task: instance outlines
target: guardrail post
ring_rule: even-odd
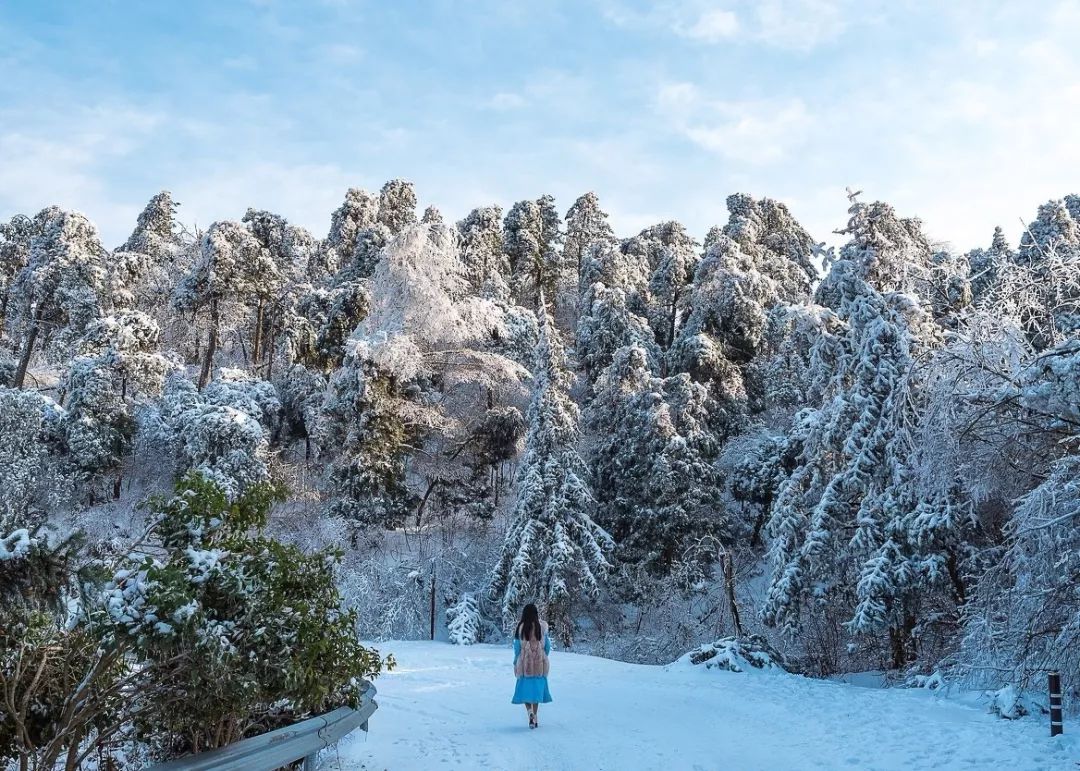
[[[303,771],[316,771],[317,761],[317,753],[312,753],[304,758]]]
[[[1050,706],[1050,734],[1052,738],[1063,733],[1062,698],[1062,693],[1060,675],[1059,671],[1051,671],[1048,675],[1048,679]]]

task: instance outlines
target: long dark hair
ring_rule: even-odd
[[[542,628],[540,622],[537,606],[533,603],[529,603],[523,608],[521,620],[518,625],[515,634],[518,639],[525,640],[542,640]]]

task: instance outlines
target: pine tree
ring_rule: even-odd
[[[176,473],[179,478],[193,471],[215,484],[232,500],[252,487],[269,480],[269,443],[278,419],[280,404],[273,385],[236,370],[226,369],[200,393],[189,380],[176,373],[169,378],[155,416],[148,418],[147,422],[158,441],[171,449],[176,458]]]
[[[31,242],[34,236],[40,236],[49,220],[54,216],[54,208],[44,210],[32,218],[22,215],[15,215],[8,223],[0,223],[0,337],[5,337],[8,332],[8,320],[16,304],[13,288],[16,279],[29,260]]]
[[[842,327],[822,327],[810,356],[819,380],[807,390],[820,395],[820,403],[798,412],[788,440],[799,449],[790,473],[777,489],[768,526],[773,573],[763,611],[765,622],[795,631],[801,624],[803,611],[813,606],[848,614],[848,628],[859,635],[887,632],[893,666],[902,666],[911,654],[912,632],[918,621],[909,600],[915,587],[951,547],[945,534],[959,515],[948,493],[928,497],[916,484],[915,461],[918,450],[913,434],[919,420],[920,385],[913,373],[915,358],[939,338],[929,307],[902,290],[916,280],[907,271],[925,266],[909,262],[911,239],[883,240],[883,231],[911,235],[913,226],[895,218],[890,209],[858,210],[856,204],[848,242],[819,294],[831,300]],[[871,281],[893,290],[879,291]]]
[[[597,242],[614,243],[615,238],[606,213],[600,208],[598,198],[594,192],[588,192],[578,198],[565,214],[566,232],[563,254],[567,267],[573,267],[579,283],[585,266],[587,251]]]
[[[417,222],[416,212],[417,200],[413,184],[400,178],[386,182],[380,191],[377,218],[378,222],[387,228],[392,235],[396,235]]]
[[[205,309],[209,317],[206,346],[198,383],[200,389],[210,381],[220,336],[221,318],[235,317],[237,310],[248,311],[253,305],[256,319],[260,320],[260,309],[284,283],[283,267],[251,231],[241,223],[225,221],[213,223],[202,238],[198,259],[176,289],[173,299],[174,308],[196,314]],[[260,325],[252,324],[252,341],[257,341]]]
[[[607,555],[612,547],[610,536],[590,517],[593,503],[585,464],[577,451],[578,429],[578,409],[568,394],[570,378],[553,321],[541,302],[540,340],[537,347],[533,394],[527,415],[528,431],[517,475],[517,498],[510,520],[502,552],[491,581],[492,596],[498,599],[504,619],[510,620],[527,601],[542,602],[561,639],[569,645],[573,634],[572,608],[583,595],[595,597],[610,566]]]
[[[253,299],[256,306],[251,355],[252,364],[258,371],[266,361],[266,377],[271,374],[277,340],[280,336],[288,334],[291,320],[297,313],[296,305],[308,264],[315,247],[314,240],[309,232],[303,228],[290,224],[281,216],[265,211],[249,209],[243,218],[276,270],[261,284]]]
[[[504,249],[508,257],[511,271],[511,286],[518,303],[530,308],[538,308],[541,295],[555,299],[564,280],[564,268],[559,248],[562,238],[559,228],[560,219],[551,196],[545,195],[535,201],[522,201],[513,205],[507,214],[504,223]]]
[[[461,260],[465,267],[465,274],[474,291],[481,295],[499,301],[509,301],[510,290],[507,278],[510,274],[510,265],[503,251],[502,220],[502,209],[496,206],[473,209],[464,219],[456,223],[461,245]]]
[[[96,477],[107,472],[118,472],[133,444],[136,428],[137,409],[159,394],[166,374],[173,366],[160,352],[160,331],[154,319],[139,311],[129,311],[93,322],[77,346],[79,353],[68,369],[65,385],[67,410],[61,425],[67,451],[93,500]],[[112,497],[119,497],[122,474],[116,473],[113,484]]]
[[[681,223],[670,221],[647,228],[636,236],[623,242],[620,250],[648,271],[649,276],[646,313],[653,328],[656,341],[662,350],[667,350],[673,342],[679,324],[681,307],[684,295],[689,291],[698,260],[697,243],[689,236]]]
[[[625,346],[636,346],[645,352],[651,371],[659,373],[661,367],[662,355],[647,320],[631,311],[626,293],[621,288],[609,288],[598,281],[585,296],[586,304],[582,306],[582,313],[578,321],[576,353],[587,382],[592,385],[612,361],[616,352]]]
[[[51,505],[55,503],[50,494],[49,483],[55,481],[55,470],[49,462],[49,456],[60,450],[60,427],[65,411],[52,400],[36,392],[0,387],[0,435],[4,438],[0,445],[0,537],[7,536],[13,529],[33,529],[43,521]]]
[[[968,253],[967,257],[970,268],[970,282],[974,300],[977,303],[984,299],[990,290],[998,281],[1002,268],[1015,260],[1015,255],[1000,227],[995,227],[990,249],[975,249]]]
[[[94,225],[82,214],[62,211],[54,207],[41,212],[36,218],[42,225],[40,234],[32,237],[27,263],[18,274],[14,288],[19,303],[23,329],[22,351],[13,381],[14,387],[22,387],[39,338],[43,333],[46,342],[54,338],[70,342],[79,337],[89,324],[101,315],[102,294],[106,280],[106,250],[101,246]]]
[[[596,394],[586,414],[586,426],[594,438],[589,454],[597,506],[597,521],[613,535],[621,558],[631,564],[639,564],[659,573],[668,573],[690,546],[705,536],[714,536],[730,542],[732,534],[722,515],[721,490],[715,464],[719,446],[707,424],[710,410],[708,391],[684,374],[662,379],[653,375],[648,352],[639,346],[621,347],[597,383]]]

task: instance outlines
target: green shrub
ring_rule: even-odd
[[[364,679],[376,676],[389,662],[357,642],[355,613],[343,610],[333,571],[340,554],[311,555],[261,535],[269,510],[285,491],[269,484],[256,484],[230,503],[222,490],[198,475],[190,475],[179,483],[174,497],[152,501],[165,554],[146,557],[118,573],[106,589],[105,609],[110,623],[129,644],[148,674],[140,692],[147,694],[136,724],[139,733],[164,755],[214,748],[328,708],[358,704]]]

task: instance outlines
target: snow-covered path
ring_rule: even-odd
[[[972,707],[940,699],[928,692],[878,690],[785,675],[705,671],[685,665],[645,666],[562,652],[552,653],[552,704],[540,708],[541,728],[529,731],[524,708],[508,704],[513,687],[510,649],[493,646],[458,647],[443,643],[397,642],[379,645],[381,653],[393,652],[400,667],[377,680],[379,707],[367,736],[359,732],[341,744],[341,768],[398,771],[442,769],[619,769],[730,769],[738,771],[761,769],[1080,769],[1080,745],[1072,735],[1050,740],[1044,720],[1003,721]]]

